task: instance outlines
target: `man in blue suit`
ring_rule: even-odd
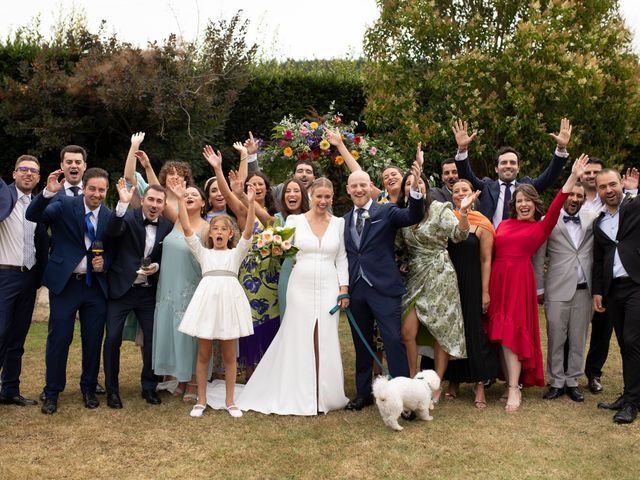
[[[68,352],[72,340],[76,313],[79,313],[82,343],[82,372],[80,384],[85,407],[92,409],[100,405],[95,395],[100,359],[101,345],[104,331],[108,290],[105,272],[108,268],[110,256],[107,249],[103,255],[92,255],[92,243],[104,241],[104,234],[111,212],[102,203],[106,195],[109,181],[107,172],[99,168],[89,168],[83,176],[83,195],[74,197],[64,196],[51,200],[63,186],[63,181],[58,180],[63,170],[57,170],[48,176],[46,189],[36,197],[27,210],[26,216],[29,221],[41,222],[53,228],[52,242],[53,247],[43,278],[43,284],[49,288],[50,307],[49,328],[46,349],[46,383],[44,391],[45,397],[42,412],[50,415],[56,412],[58,396],[65,389]]]
[[[36,405],[37,401],[23,397],[19,390],[22,357],[24,350],[24,343],[30,327],[37,293],[48,254],[48,236],[45,226],[28,221],[25,217],[25,212],[32,199],[32,190],[38,185],[40,167],[37,158],[29,155],[22,155],[16,161],[13,176],[14,182],[8,185],[0,178],[0,368],[2,372],[0,396],[0,403],[23,406]]]
[[[495,171],[498,175],[498,181],[487,177],[481,179],[477,178],[471,169],[468,156],[468,146],[475,137],[476,133],[469,135],[467,122],[457,121],[452,127],[458,147],[457,153],[455,157],[459,178],[470,180],[475,190],[480,190],[481,194],[475,208],[493,222],[493,228],[497,228],[501,221],[509,216],[509,202],[516,187],[520,184],[531,184],[540,194],[554,183],[560,175],[568,156],[566,148],[570,140],[571,134],[571,126],[568,119],[562,118],[559,134],[549,134],[558,143],[550,164],[539,177],[533,179],[527,176],[516,180],[520,164],[520,154],[514,149],[510,147],[502,147],[496,152]]]
[[[118,184],[119,202],[111,217],[107,226],[106,235],[114,239],[115,254],[108,273],[109,293],[104,350],[104,364],[107,392],[107,405],[111,408],[122,408],[122,403],[119,393],[119,383],[120,351],[125,321],[131,310],[135,313],[143,333],[143,366],[141,374],[142,396],[149,403],[155,405],[162,403],[156,392],[158,380],[152,369],[153,330],[157,283],[163,240],[172,230],[173,224],[161,216],[165,206],[166,194],[165,189],[159,185],[148,186],[141,200],[142,207],[127,211],[135,186],[128,192],[123,178]],[[148,258],[150,264],[146,270],[141,270],[142,258]]]
[[[409,376],[406,351],[400,335],[401,315],[400,300],[406,290],[395,261],[393,246],[398,228],[405,227],[418,223],[424,217],[424,203],[416,181],[412,183],[408,208],[400,208],[393,203],[381,204],[371,201],[371,180],[366,172],[361,170],[351,173],[348,179],[347,189],[355,208],[345,215],[345,244],[349,265],[349,279],[350,309],[367,343],[373,348],[373,326],[375,317],[380,330],[391,376]],[[359,410],[373,403],[372,393],[372,358],[367,348],[351,324],[352,333],[356,354],[356,398],[347,404],[346,410]],[[420,177],[421,163],[418,159],[412,167],[414,178]]]

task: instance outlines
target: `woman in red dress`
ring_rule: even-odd
[[[583,154],[573,165],[570,176],[551,204],[544,219],[539,221],[543,213],[541,199],[533,186],[524,183],[515,189],[510,204],[510,218],[501,222],[496,233],[494,261],[491,272],[489,290],[491,300],[488,312],[487,333],[491,341],[501,344],[500,354],[503,372],[508,384],[506,411],[513,412],[519,408],[521,400],[520,383],[526,386],[545,386],[540,339],[536,286],[531,258],[548,237],[555,226],[563,204],[584,170],[589,157]]]

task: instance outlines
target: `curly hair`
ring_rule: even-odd
[[[173,172],[180,176],[184,177],[185,182],[187,187],[192,186],[193,182],[192,172],[190,166],[187,162],[177,161],[167,161],[162,166],[158,176],[158,180],[163,187],[166,187],[166,180],[167,176]]]
[[[517,213],[515,208],[517,196],[520,193],[533,202],[535,210],[534,215],[535,222],[541,219],[544,213],[544,206],[536,189],[531,184],[520,184],[514,191],[511,199],[509,203],[509,219],[517,219]]]

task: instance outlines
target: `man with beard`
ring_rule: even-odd
[[[104,365],[107,393],[107,405],[111,408],[122,408],[118,381],[120,362],[120,351],[125,321],[130,312],[134,312],[143,332],[144,342],[142,347],[143,365],[141,374],[142,396],[149,404],[157,405],[161,403],[156,391],[158,379],[152,370],[153,329],[157,282],[163,241],[173,228],[173,224],[161,215],[165,206],[165,189],[159,185],[152,185],[147,187],[141,200],[142,207],[127,211],[136,187],[132,187],[128,192],[123,178],[118,183],[119,202],[108,223],[105,233],[117,243],[113,262],[107,276],[109,287],[109,298],[107,306],[106,335],[104,347]],[[148,260],[146,267],[141,267],[143,259]]]
[[[613,418],[614,422],[621,424],[631,423],[635,420],[640,404],[640,321],[640,256],[637,249],[640,244],[640,198],[629,195],[625,199],[621,176],[616,170],[604,169],[597,174],[596,181],[598,192],[605,205],[605,210],[600,213],[594,224],[593,307],[598,312],[605,312],[613,324],[621,351],[624,386],[623,394],[612,403],[599,403],[598,408],[617,410]]]
[[[25,218],[25,212],[32,199],[32,191],[37,185],[40,178],[40,166],[37,158],[29,155],[21,155],[16,161],[13,174],[14,182],[8,185],[0,178],[0,368],[2,372],[0,396],[0,403],[22,406],[36,405],[37,401],[23,397],[20,393],[21,358],[24,352],[24,343],[30,327],[37,293],[48,255],[48,235],[44,225],[31,222]]]
[[[459,177],[470,181],[475,190],[480,190],[481,194],[476,205],[477,210],[491,220],[496,229],[502,220],[509,217],[509,204],[513,192],[518,185],[524,183],[531,184],[540,195],[555,182],[561,172],[568,155],[566,148],[571,138],[571,126],[568,119],[562,118],[559,133],[549,135],[558,143],[550,164],[537,178],[523,177],[516,180],[520,164],[520,154],[514,149],[510,147],[502,147],[497,151],[495,171],[500,179],[494,180],[487,177],[481,179],[477,178],[471,169],[468,154],[468,147],[476,134],[469,135],[467,122],[457,121],[452,127],[458,147],[457,153],[455,158]]]
[[[452,190],[453,186],[459,179],[458,172],[455,159],[449,158],[442,162],[441,166],[442,170],[441,175],[443,186],[439,188],[434,188],[430,190],[430,194],[433,200],[441,202],[452,202]]]
[[[534,260],[539,303],[544,303],[547,325],[548,344],[547,365],[550,387],[542,398],[549,400],[556,399],[566,393],[572,401],[580,402],[584,401],[584,397],[578,386],[578,381],[583,373],[584,352],[589,322],[592,316],[591,281],[593,254],[593,221],[598,214],[581,210],[585,197],[583,186],[577,182],[565,203],[557,223],[548,239],[536,253]],[[568,357],[566,367],[564,360],[564,343],[568,342]],[[545,256],[547,265],[546,273],[544,272]]]

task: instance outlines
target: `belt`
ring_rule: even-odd
[[[588,283],[586,282],[582,283],[578,283],[576,289],[579,290],[583,290],[588,289]]]
[[[10,270],[22,272],[28,272],[32,270],[25,266],[24,266],[2,265],[0,265],[0,270]]]
[[[132,283],[132,288],[148,288],[152,286],[152,284],[150,283],[134,283],[133,285]]]
[[[234,272],[225,270],[211,270],[213,271],[204,272],[203,277],[214,277],[218,276],[231,277],[237,278],[238,274]]]
[[[628,284],[635,283],[631,277],[627,276],[623,276],[615,278],[614,278],[612,282],[614,284]]]
[[[77,280],[85,280],[86,276],[86,273],[72,273],[71,278]]]

